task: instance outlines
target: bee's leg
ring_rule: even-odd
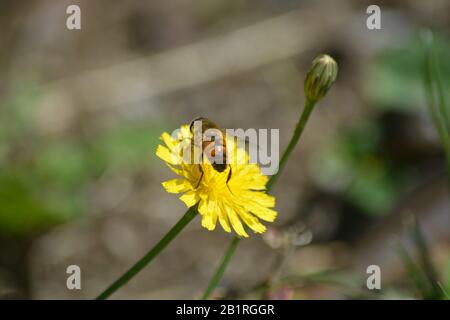
[[[230,192],[230,193],[234,194],[233,193],[230,188],[228,184],[229,180],[231,179],[232,173],[232,169],[230,165],[229,164],[229,168],[230,168],[226,182],[227,187]]]
[[[228,183],[232,175],[232,170],[231,166],[228,167],[230,168],[226,182],[227,183]]]
[[[196,189],[198,188],[203,177],[204,173],[202,169],[201,165],[199,165],[199,170],[201,171],[201,175],[195,188]]]

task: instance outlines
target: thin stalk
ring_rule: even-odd
[[[422,232],[418,221],[414,216],[413,221],[411,228],[411,233],[419,254],[419,259],[420,259],[424,274],[428,282],[430,289],[429,295],[427,298],[433,299],[437,299],[441,298],[442,293],[440,288],[437,274],[433,264],[431,260],[429,249]]]
[[[149,263],[172,241],[197,214],[197,207],[195,206],[188,209],[187,211],[181,218],[170,230],[154,247],[119,278],[114,282],[104,291],[95,299],[102,300],[106,299],[117,290],[124,285],[133,277],[139,272]]]
[[[209,299],[208,298],[215,288],[220,280],[229,262],[229,261],[233,255],[240,241],[240,237],[234,237],[234,238],[230,244],[217,271],[214,275],[209,284],[202,297],[202,301],[203,300]]]
[[[428,291],[427,282],[422,273],[419,267],[418,267],[409,253],[403,246],[399,241],[397,244],[397,250],[400,257],[401,258],[407,273],[412,282],[421,296],[426,299],[428,295]]]
[[[298,142],[303,132],[310,115],[316,102],[317,101],[306,100],[304,108],[298,123],[297,124],[293,135],[280,161],[278,170],[276,174],[271,177],[266,186],[268,191],[269,191],[277,180],[279,176],[283,170],[286,164],[288,159]]]
[[[304,108],[300,118],[297,124],[293,135],[280,161],[279,166],[278,172],[271,177],[266,186],[268,192],[275,183],[283,170],[286,164],[288,159],[298,142],[303,132],[314,106],[317,101],[310,100],[306,100]],[[210,281],[202,297],[203,301],[204,300],[208,299],[210,295],[213,291],[222,277],[240,241],[240,237],[234,237],[229,246],[219,266]]]

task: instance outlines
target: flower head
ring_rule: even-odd
[[[231,232],[231,226],[239,236],[248,237],[242,222],[256,233],[262,233],[266,231],[266,227],[259,220],[271,222],[276,218],[277,212],[272,209],[275,205],[275,198],[265,193],[268,178],[262,174],[257,164],[249,163],[248,153],[237,145],[234,138],[226,136],[226,140],[228,160],[228,168],[221,173],[214,169],[207,157],[202,157],[202,161],[197,164],[187,160],[191,157],[185,157],[187,153],[192,153],[193,147],[191,143],[192,135],[188,125],[183,125],[173,137],[166,132],[160,136],[165,145],[158,145],[156,155],[167,163],[170,168],[182,178],[169,180],[161,183],[168,193],[184,193],[180,198],[189,208],[198,204],[198,211],[202,217],[202,226],[209,230],[214,230],[218,220],[223,229],[227,232]]]
[[[319,56],[314,59],[310,68],[307,74],[304,84],[304,88],[307,99],[313,101],[317,101],[324,97],[328,91],[335,81],[337,76],[338,70],[337,64],[333,58],[328,55],[324,54]]]

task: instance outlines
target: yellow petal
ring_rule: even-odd
[[[192,134],[190,130],[190,125],[182,125],[180,128],[180,138],[183,139],[188,139],[192,137]]]
[[[261,219],[269,222],[273,222],[277,216],[277,212],[273,210],[266,207],[262,206],[257,203],[253,201],[248,200],[242,203],[243,206],[254,215]]]
[[[211,217],[211,222],[214,226],[215,227],[217,222],[218,212],[219,210],[217,201],[215,199],[210,197],[208,203],[208,210],[209,214]]]
[[[176,167],[168,163],[166,163],[169,168],[175,173],[178,175],[183,176],[184,176],[184,172],[183,170]]]
[[[216,225],[211,221],[213,220],[211,214],[210,215],[209,213],[202,216],[202,220],[201,222],[202,226],[210,231],[214,230]]]
[[[201,177],[201,172],[199,168],[199,165],[184,165],[183,168],[183,175],[188,179],[189,179],[194,186],[197,186]]]
[[[204,200],[204,199],[200,200],[198,211],[202,216],[202,226],[211,231],[215,229],[217,217],[217,213],[215,211],[215,201],[211,201],[209,198]]]
[[[233,228],[236,232],[239,235],[247,238],[249,236],[248,235],[245,231],[243,226],[240,220],[234,210],[230,207],[226,205],[225,204],[225,208],[228,216],[230,220],[231,224]]]
[[[228,184],[234,189],[239,190],[265,190],[268,179],[266,176],[262,175],[259,169],[255,164],[256,169],[251,169],[247,167],[254,166],[250,164],[246,166],[247,168],[236,173],[236,170],[233,171],[233,174]]]
[[[180,165],[182,161],[181,162],[182,159],[178,156],[172,152],[166,147],[159,145],[158,146],[156,151],[156,155],[163,160],[173,165]]]
[[[174,149],[177,143],[177,141],[170,135],[166,132],[162,132],[164,133],[160,136],[160,138],[166,145],[170,150]]]
[[[212,218],[213,213],[209,212],[202,216],[202,220],[201,222],[202,226],[210,231],[214,230],[216,225],[217,224],[213,223],[213,216]]]
[[[226,232],[230,233],[231,231],[231,230],[228,217],[225,209],[223,204],[222,202],[219,206],[219,213],[218,211],[219,222],[222,227]]]
[[[266,227],[259,222],[259,220],[248,212],[244,210],[238,210],[239,217],[244,221],[244,223],[257,233],[263,233],[266,231]]]
[[[179,199],[185,203],[187,207],[191,207],[195,205],[200,199],[200,198],[197,192],[193,190],[187,192],[179,198]]]
[[[198,210],[198,211],[202,216],[206,214],[207,212],[207,198],[203,195],[205,194],[200,194],[201,199],[199,203]]]
[[[238,195],[244,199],[252,201],[257,203],[262,206],[270,208],[273,208],[275,205],[275,197],[274,197],[263,192],[247,191],[243,191]]]
[[[185,192],[193,188],[192,187],[191,185],[187,180],[183,179],[172,179],[162,183],[162,185],[166,190],[167,192],[172,193],[176,193]]]

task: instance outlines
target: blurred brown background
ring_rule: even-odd
[[[242,242],[215,295],[219,298],[420,298],[410,280],[395,245],[398,240],[414,252],[414,245],[405,222],[413,215],[417,216],[442,286],[450,288],[449,228],[450,224],[449,194],[444,155],[426,105],[422,84],[420,29],[428,26],[434,28],[445,88],[450,88],[449,1],[312,1],[276,0],[112,1],[1,1],[0,8],[0,298],[65,299],[92,299],[129,267],[168,231],[185,211],[184,203],[162,189],[160,182],[174,176],[154,154],[160,132],[172,130],[198,116],[209,117],[226,128],[279,128],[282,150],[290,138],[304,101],[303,80],[311,60],[320,53],[330,53],[339,63],[338,80],[325,99],[317,105],[301,141],[274,191],[279,217],[264,236],[254,236]],[[159,299],[198,298],[219,262],[231,238],[218,226],[213,233],[203,229],[197,217],[158,259],[112,297],[116,298]],[[366,267],[374,263],[382,268],[382,290],[376,293],[365,289]],[[66,266],[74,264],[82,267],[82,291],[66,289]],[[80,5],[82,30],[66,29],[66,7],[71,4]],[[381,30],[366,29],[366,9],[371,3],[381,6]]]

